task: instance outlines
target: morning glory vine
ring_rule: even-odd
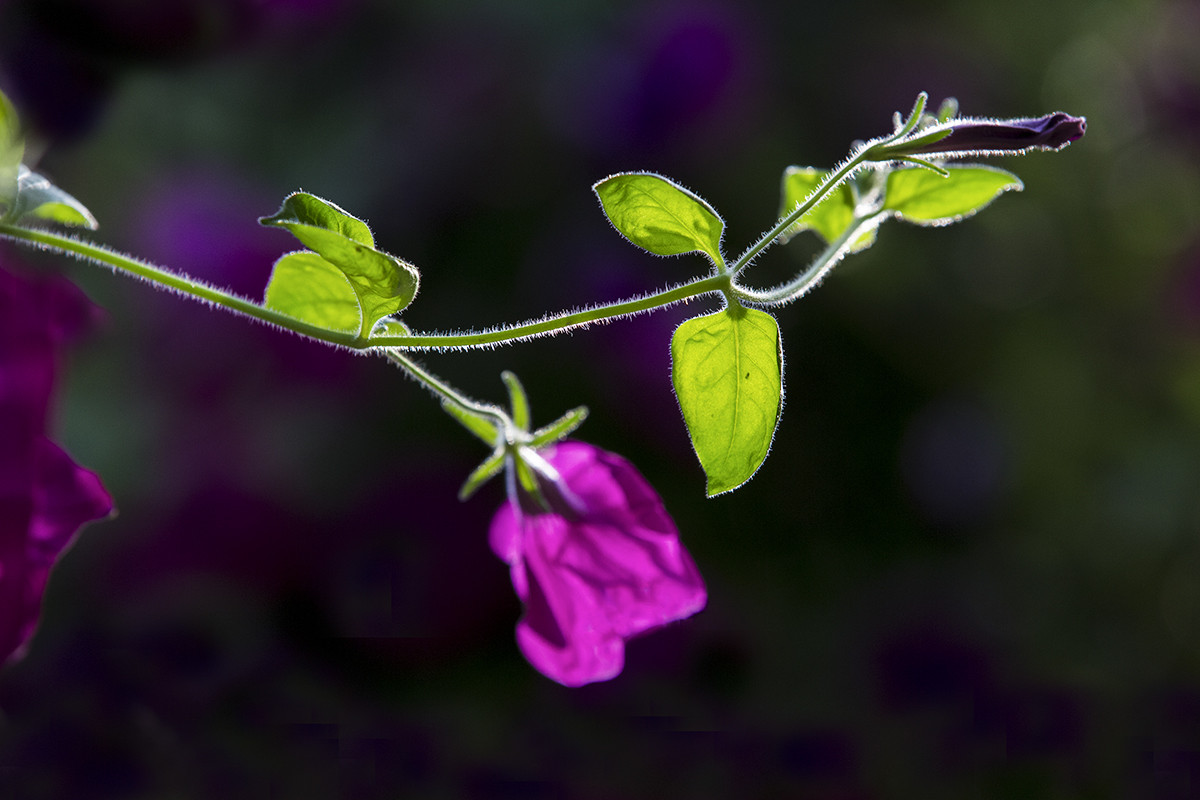
[[[700,611],[706,599],[703,583],[659,497],[629,462],[589,444],[568,439],[588,415],[581,405],[542,427],[533,428],[530,404],[516,375],[505,372],[508,406],[478,401],[446,383],[413,358],[413,351],[459,351],[513,343],[655,310],[695,298],[711,298],[715,308],[681,323],[671,336],[672,385],[710,497],[734,490],[752,478],[767,457],[782,409],[784,345],[774,310],[806,295],[844,258],[874,245],[881,225],[890,220],[937,227],[968,219],[1005,192],[1024,189],[1019,177],[1003,169],[960,161],[1062,148],[1084,136],[1086,120],[1063,113],[1007,120],[961,117],[952,99],[930,114],[922,92],[907,115],[894,114],[891,132],[858,144],[832,170],[789,165],[782,174],[779,218],[733,260],[724,251],[725,222],[713,206],[675,181],[653,172],[621,172],[598,181],[592,188],[606,217],[625,240],[655,256],[699,255],[698,273],[682,283],[626,299],[503,326],[450,333],[414,331],[401,318],[421,287],[417,267],[379,248],[367,223],[330,201],[305,192],[293,193],[259,223],[289,233],[302,247],[277,260],[261,300],[250,299],[79,237],[60,233],[58,225],[96,231],[98,222],[82,203],[22,163],[24,148],[15,108],[0,94],[0,237],[78,258],[144,279],[153,285],[337,347],[384,356],[432,394],[447,413],[492,450],[459,490],[464,500],[491,478],[504,474],[508,500],[497,514],[488,537],[493,551],[511,567],[513,586],[527,607],[516,636],[523,653],[539,671],[568,686],[603,680],[620,673],[625,639]],[[825,244],[808,265],[775,287],[757,288],[747,282],[753,265],[770,246],[785,244],[806,231]]]

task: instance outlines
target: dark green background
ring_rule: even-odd
[[[540,424],[581,403],[593,411],[580,436],[632,459],[660,492],[709,584],[709,607],[698,617],[630,644],[625,674],[609,683],[568,691],[530,669],[512,642],[520,607],[486,541],[487,520],[504,496],[498,483],[461,505],[454,493],[485,451],[396,369],[224,315],[95,268],[2,248],[3,263],[67,272],[106,312],[106,322],[73,352],[60,383],[59,437],[76,459],[103,475],[121,517],[87,528],[52,577],[43,625],[26,659],[0,672],[0,778],[16,798],[112,798],[1191,797],[1200,792],[1200,234],[1200,11],[1187,0],[1088,2],[504,2],[13,0],[0,4],[0,85],[21,108],[38,168],[85,202],[101,220],[100,241],[257,297],[275,258],[296,244],[254,223],[296,188],[329,198],[370,222],[380,246],[418,265],[423,287],[404,320],[425,331],[481,327],[656,289],[702,270],[700,258],[656,259],[626,244],[605,221],[589,185],[618,170],[657,170],[702,195],[723,215],[732,257],[774,221],[785,165],[833,166],[856,140],[884,133],[920,90],[958,97],[964,113],[1008,117],[1062,110],[1089,118],[1088,137],[1061,153],[996,160],[1027,183],[971,220],[943,231],[886,224],[874,248],[842,264],[817,292],[778,312],[785,348],[786,408],[769,458],[750,484],[710,501],[669,387],[668,337],[701,303],[492,352],[423,355],[424,363],[476,398],[502,400],[501,369],[521,375]],[[800,239],[763,257],[750,274],[764,287],[800,269],[814,248]]]

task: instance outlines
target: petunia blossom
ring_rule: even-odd
[[[707,600],[704,583],[659,496],[633,465],[621,457],[580,441],[565,441],[539,452],[557,477],[549,488],[551,511],[530,508],[512,496],[493,518],[488,538],[493,551],[510,565],[513,586],[526,608],[515,635],[521,651],[536,669],[559,683],[572,687],[613,678],[623,669],[625,640],[700,612]]]
[[[63,280],[26,280],[0,269],[0,664],[22,650],[36,624],[49,571],[82,524],[109,514],[113,504],[96,475],[76,465],[46,434],[46,420],[58,353],[65,340],[82,329],[92,309],[76,288]]]

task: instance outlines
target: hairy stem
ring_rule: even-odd
[[[773,243],[805,214],[827,197],[830,192],[846,180],[865,163],[865,156],[868,148],[864,145],[837,169],[827,174],[802,203],[782,218],[753,244],[736,260],[730,270],[736,277],[763,251]]]
[[[405,354],[393,348],[382,351],[386,358],[399,366],[411,377],[443,401],[451,404],[468,413],[490,418],[497,423],[498,427],[507,433],[513,424],[509,416],[497,406],[476,401],[460,392],[427,370]]]
[[[737,297],[752,304],[763,306],[781,305],[794,301],[817,285],[832,268],[850,251],[853,244],[861,236],[880,224],[887,216],[877,210],[868,214],[856,217],[843,233],[815,258],[806,270],[793,279],[770,290],[759,291],[736,285],[733,290]]]
[[[21,241],[97,263],[138,277],[157,285],[291,331],[332,344],[359,349],[365,346],[365,341],[354,334],[340,332],[310,324],[261,305],[232,293],[139,260],[102,246],[48,231],[4,224],[0,224],[0,237]]]
[[[136,276],[157,285],[323,342],[360,350],[392,348],[411,349],[446,349],[487,347],[552,334],[573,328],[652,310],[706,294],[729,291],[729,275],[712,275],[640,297],[572,312],[565,312],[535,321],[500,327],[487,331],[452,334],[427,334],[360,336],[310,324],[208,284],[180,275],[102,246],[46,230],[0,224],[0,236],[78,257]]]
[[[396,336],[375,336],[370,339],[370,346],[412,349],[440,349],[469,348],[502,344],[556,333],[570,329],[656,309],[702,295],[728,291],[730,286],[729,275],[712,275],[707,277],[695,279],[687,283],[638,298],[602,305],[579,311],[562,313],[541,320],[500,327],[489,331],[454,334],[416,334]]]

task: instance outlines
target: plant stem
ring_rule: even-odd
[[[211,285],[191,279],[99,245],[48,231],[0,223],[0,237],[26,242],[100,264],[138,277],[157,285],[291,331],[332,344],[358,349],[365,347],[365,340],[352,333],[344,333],[307,323]]]
[[[807,269],[792,280],[766,291],[758,291],[735,285],[733,291],[737,297],[747,302],[762,306],[782,305],[795,300],[816,286],[823,278],[851,249],[852,245],[861,236],[880,224],[886,217],[881,211],[875,210],[865,215],[856,217],[841,235],[816,257]]]
[[[0,236],[32,244],[98,263],[143,279],[157,285],[323,342],[359,350],[391,348],[416,349],[449,349],[491,346],[550,334],[618,317],[652,310],[705,294],[729,291],[731,278],[727,275],[711,275],[637,298],[549,316],[541,320],[500,327],[488,331],[451,334],[382,335],[363,337],[310,324],[208,284],[191,279],[102,246],[46,230],[0,224]]]
[[[828,173],[802,203],[778,221],[776,225],[766,232],[737,259],[730,269],[735,277],[742,272],[759,254],[773,243],[805,214],[814,207],[834,189],[850,177],[855,171],[863,166],[868,148],[864,145],[836,170]]]
[[[503,432],[508,433],[513,424],[509,416],[497,406],[476,401],[460,392],[427,370],[403,353],[393,347],[381,351],[384,355],[432,393],[444,401],[451,404],[468,413],[487,417],[495,421]]]
[[[393,347],[408,349],[445,349],[478,347],[507,343],[556,333],[595,322],[605,322],[617,317],[630,315],[663,307],[701,295],[727,291],[730,287],[730,277],[726,275],[712,275],[695,279],[684,284],[630,300],[595,306],[589,309],[550,316],[542,320],[501,327],[487,331],[457,334],[419,334],[396,336],[375,336],[370,339],[370,346]]]
[[[803,274],[773,290],[762,293],[736,286],[736,278],[751,262],[802,217],[869,160],[867,156],[873,145],[892,141],[909,131],[917,112],[916,108],[905,127],[887,137],[863,144],[841,165],[827,174],[808,196],[754,243],[726,270],[639,297],[489,330],[450,334],[427,334],[423,333],[364,335],[314,325],[219,288],[186,277],[99,245],[42,229],[0,223],[0,236],[96,262],[189,296],[320,341],[357,350],[418,349],[463,349],[485,347],[537,337],[660,308],[705,294],[722,293],[730,303],[739,298],[762,305],[775,305],[793,300],[813,285],[849,249],[845,246],[857,228],[853,226]]]

